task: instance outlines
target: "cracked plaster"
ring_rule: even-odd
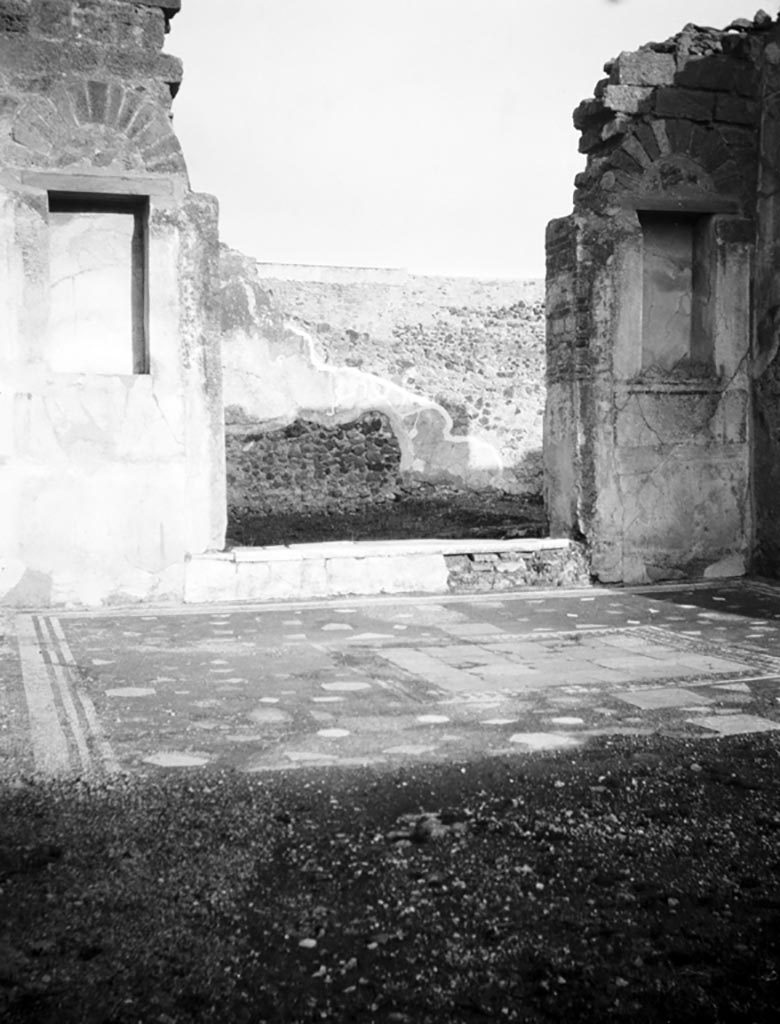
[[[83,4],[59,4],[57,18],[43,0],[30,0],[27,18],[17,32],[0,32],[0,87],[11,115],[0,122],[0,387],[0,605],[95,604],[121,601],[183,599],[186,557],[223,544],[225,524],[224,442],[218,340],[213,317],[213,290],[217,258],[216,201],[190,192],[184,161],[170,122],[170,100],[182,74],[178,60],[160,52],[171,7],[138,0],[89,5],[89,19],[82,24]],[[133,373],[131,238],[114,213],[103,218],[104,201],[120,196],[145,216],[148,343],[149,373]],[[90,211],[86,217],[49,213],[51,192],[82,196]],[[90,320],[77,290],[82,274],[92,275]],[[106,349],[107,336],[117,329],[114,358]]]
[[[240,409],[242,418],[277,428],[301,418],[329,425],[352,422],[368,411],[379,411],[389,419],[401,448],[401,471],[429,480],[447,479],[475,488],[500,486],[504,467],[500,452],[490,443],[478,437],[452,435],[452,416],[440,405],[384,377],[349,366],[328,364],[315,336],[271,307],[258,308],[253,288],[243,283],[248,314],[223,335],[224,400],[226,407]]]
[[[776,289],[774,202],[766,200],[755,230],[759,144],[754,125],[762,49],[770,56],[780,29],[765,20],[721,32],[691,27],[662,45],[651,44],[608,65],[609,80],[575,111],[575,124],[583,133],[580,149],[588,155],[587,169],[577,177],[574,214],[549,225],[547,238],[548,394],[545,442],[546,489],[552,531],[585,538],[590,546],[595,574],[602,580],[632,582],[745,572],[753,555],[756,525],[753,488],[756,453],[756,389],[749,380],[762,361],[751,356],[752,303],[763,306],[762,288],[750,291],[755,264],[765,292]],[[778,116],[764,99],[764,138],[778,139]],[[683,229],[693,222],[693,252],[687,257]],[[778,462],[777,450],[766,461]]]

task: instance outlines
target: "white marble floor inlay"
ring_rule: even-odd
[[[209,760],[206,756],[190,754],[179,752],[159,752],[143,759],[143,762],[160,767],[200,767],[208,764]]]

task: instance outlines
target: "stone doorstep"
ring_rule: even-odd
[[[460,555],[512,555],[518,559],[546,551],[573,551],[577,548],[570,540],[544,538],[505,540],[452,540],[432,539],[405,541],[334,542],[284,547],[240,548],[194,556],[186,563],[184,603],[296,600],[354,595],[399,594],[447,594],[450,576],[445,556]]]
[[[525,538],[505,540],[475,539],[437,539],[369,541],[339,541],[283,546],[255,547],[237,547],[225,552],[205,553],[192,559],[210,559],[216,557],[240,562],[300,561],[339,557],[361,558],[370,557],[391,557],[438,554],[447,555],[499,555],[509,553],[527,555],[550,550],[570,550],[573,545],[569,539]]]

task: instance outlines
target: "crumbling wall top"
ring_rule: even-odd
[[[186,175],[182,153],[170,122],[170,106],[183,77],[181,60],[162,51],[171,18],[181,8],[181,0],[0,0],[0,166],[8,169],[111,174],[141,173]]]
[[[765,11],[759,11],[753,20],[739,19],[723,29],[688,24],[669,40],[649,43],[632,52],[624,52],[605,64],[606,77],[598,82],[592,98],[584,100],[574,112],[574,125],[581,133],[579,150],[587,155],[587,167],[575,180],[575,208],[605,212],[618,206],[685,207],[700,201],[714,209],[748,210],[755,200],[761,53],[780,36],[780,27]]]
[[[160,9],[167,22],[181,10],[181,0],[86,0],[75,4],[67,0],[0,0],[0,32],[27,32],[46,25],[62,25],[68,21],[68,8],[87,7],[101,8],[108,14],[116,14],[113,4],[121,4]]]

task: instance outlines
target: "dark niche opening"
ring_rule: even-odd
[[[50,274],[49,337],[49,360],[55,371],[68,373],[149,374],[148,309],[148,198],[144,196],[48,192]]]
[[[643,243],[642,321],[642,369],[671,373],[685,372],[694,376],[711,374],[714,370],[713,333],[711,322],[712,217],[674,212],[639,212]]]

